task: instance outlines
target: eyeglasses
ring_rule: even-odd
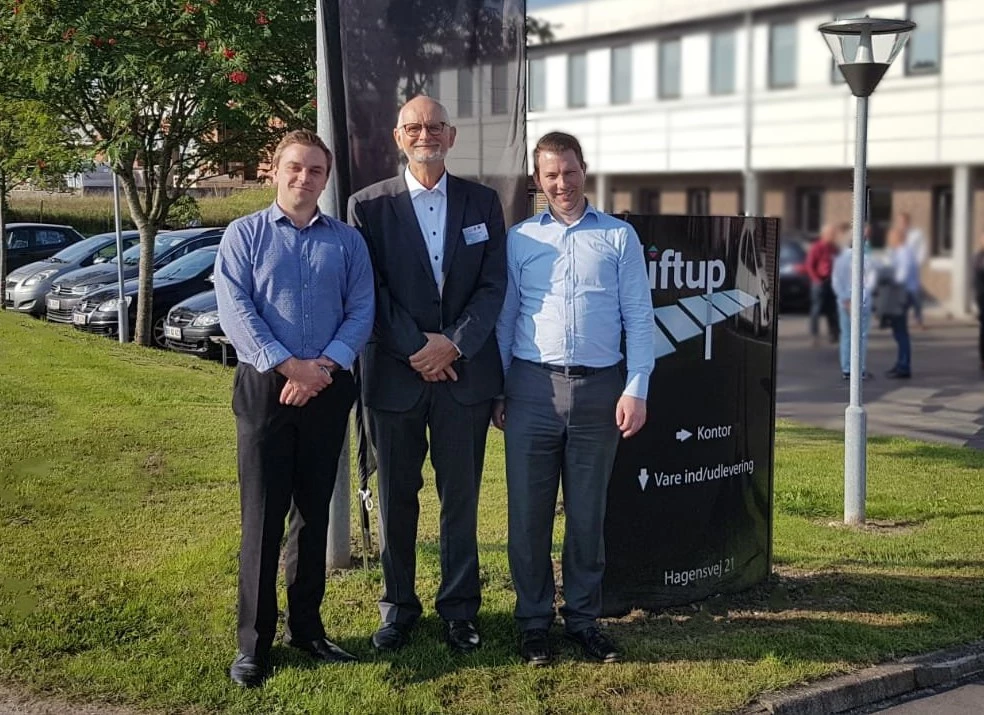
[[[425,124],[417,123],[410,123],[404,124],[401,128],[410,138],[417,138],[425,128],[428,135],[433,136],[440,136],[446,127],[451,126],[447,123],[442,121],[438,123],[429,123]]]

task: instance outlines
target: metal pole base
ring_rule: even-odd
[[[866,477],[866,410],[860,406],[848,406],[845,411],[845,452],[844,503],[844,524],[861,525],[865,523]]]

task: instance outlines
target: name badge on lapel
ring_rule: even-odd
[[[489,239],[489,234],[485,222],[475,225],[463,228],[463,235],[466,245],[473,245],[490,240]]]

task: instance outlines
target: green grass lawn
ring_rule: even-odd
[[[660,713],[721,712],[740,707],[759,693],[895,657],[984,637],[984,454],[896,439],[873,439],[869,451],[868,515],[879,525],[862,531],[840,527],[843,456],[840,435],[781,423],[777,434],[775,544],[776,578],[750,592],[658,613],[635,613],[607,624],[626,651],[626,663],[610,667],[586,663],[566,644],[554,666],[534,671],[519,661],[511,619],[512,600],[505,549],[505,495],[501,438],[492,433],[482,494],[480,541],[485,600],[480,623],[486,643],[474,656],[453,657],[439,641],[440,626],[431,609],[439,575],[436,501],[432,485],[422,492],[418,585],[427,612],[408,649],[393,656],[374,655],[367,639],[377,625],[378,562],[367,575],[359,568],[331,574],[323,612],[330,636],[363,660],[358,665],[314,667],[304,657],[277,644],[274,675],[261,690],[244,692],[231,685],[225,672],[233,656],[238,526],[234,425],[229,405],[232,370],[191,358],[138,348],[3,312],[0,326],[0,685],[73,699],[117,703],[174,712],[295,713]]]

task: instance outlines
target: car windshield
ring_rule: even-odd
[[[799,263],[805,261],[806,251],[800,244],[792,242],[784,242],[780,244],[779,261],[781,265]]]
[[[155,259],[174,246],[178,245],[187,238],[176,236],[159,235],[155,238],[154,249],[154,255]],[[139,262],[140,250],[140,245],[134,245],[122,254],[123,261],[125,265],[137,265]],[[116,263],[115,257],[111,262]]]
[[[47,260],[54,262],[58,262],[73,263],[84,259],[91,254],[97,251],[105,245],[105,238],[100,236],[88,238],[84,240],[66,247]]]
[[[217,249],[211,248],[198,250],[180,258],[155,273],[155,277],[159,278],[180,280],[194,277],[214,265]]]

